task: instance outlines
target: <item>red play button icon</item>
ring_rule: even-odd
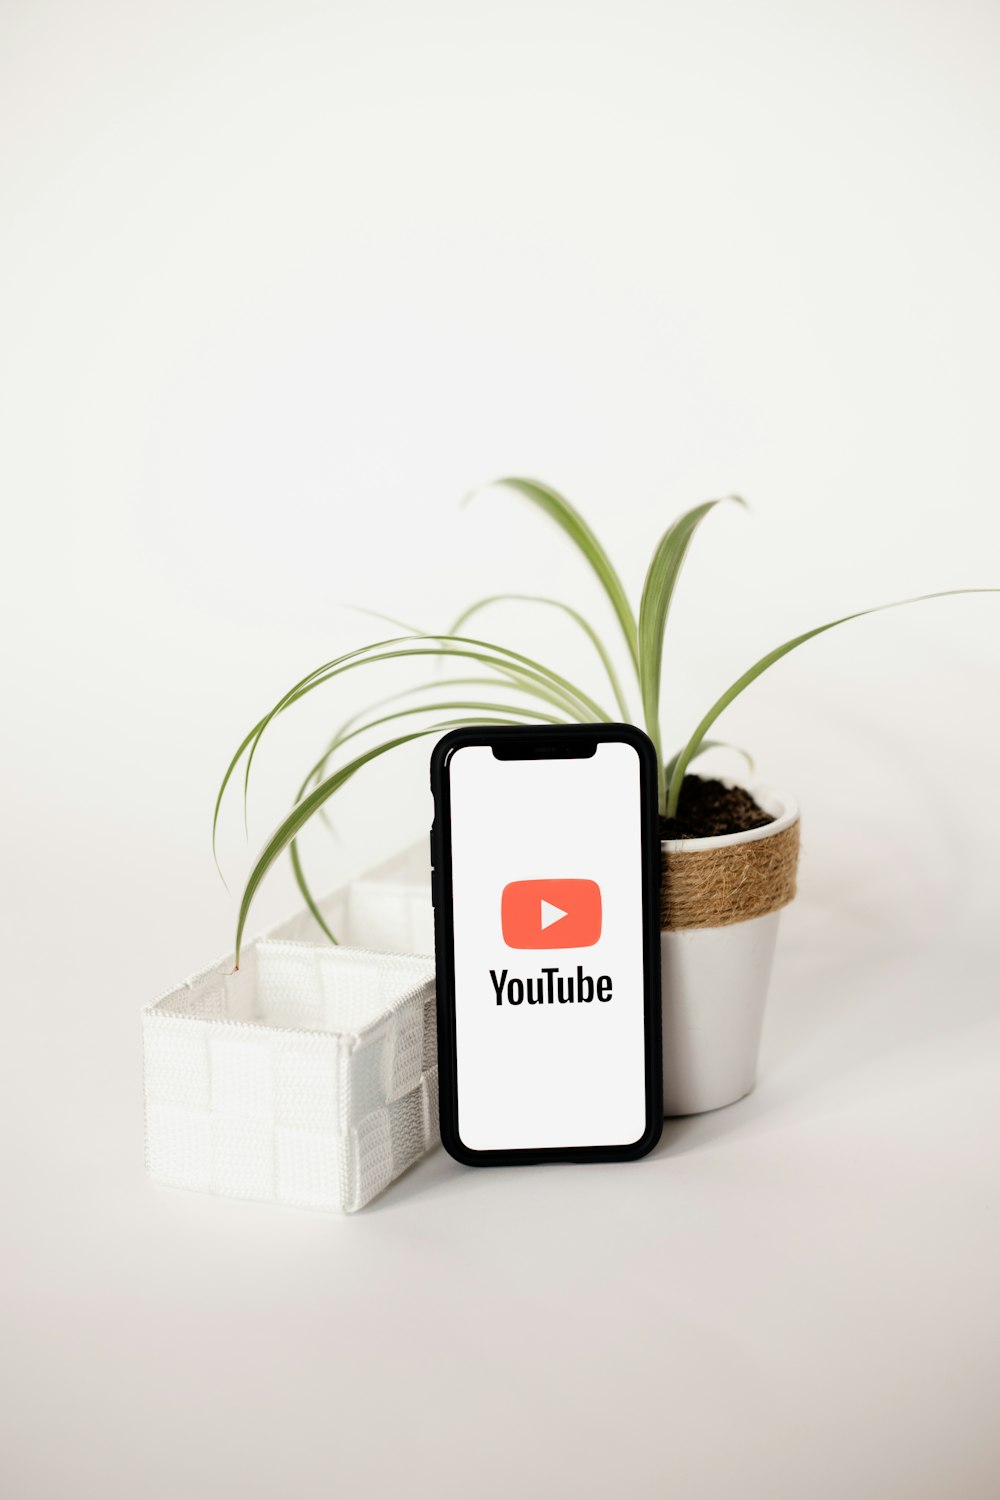
[[[602,926],[602,907],[600,889],[596,882],[584,879],[539,879],[510,882],[504,888],[501,901],[501,919],[504,942],[511,948],[546,949],[592,946],[600,939]]]

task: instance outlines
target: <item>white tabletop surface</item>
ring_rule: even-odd
[[[668,1123],[657,1151],[639,1164],[464,1170],[437,1149],[360,1215],[341,1219],[156,1188],[143,1175],[138,1011],[144,982],[125,903],[121,933],[103,932],[87,890],[67,930],[21,906],[28,961],[7,975],[3,1406],[11,1496],[262,1497],[297,1495],[579,1495],[992,1497],[997,1484],[1000,1048],[992,940],[978,913],[946,897],[939,927],[878,896],[872,869],[838,897],[809,857],[821,833],[806,843],[803,896],[785,915],[757,1092],[728,1110]]]

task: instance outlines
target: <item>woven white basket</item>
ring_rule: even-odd
[[[154,1180],[173,1186],[324,1210],[350,1212],[362,1207],[438,1140],[435,995],[433,958],[374,950],[427,941],[429,902],[420,851],[410,851],[324,902],[324,914],[347,939],[367,936],[368,949],[316,943],[317,927],[307,911],[246,948],[239,973],[232,973],[232,956],[213,964],[143,1012],[147,1167]]]

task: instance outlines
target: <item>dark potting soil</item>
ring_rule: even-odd
[[[759,806],[748,791],[740,787],[727,787],[721,781],[687,775],[683,782],[676,816],[669,818],[661,816],[659,820],[661,839],[678,839],[719,836],[741,832],[768,824],[775,820]]]

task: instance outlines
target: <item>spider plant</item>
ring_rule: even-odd
[[[235,947],[237,966],[250,907],[261,882],[276,860],[287,850],[302,897],[322,930],[335,942],[306,879],[296,839],[307,822],[367,764],[413,740],[471,724],[635,721],[644,727],[657,751],[659,807],[662,815],[675,816],[685,775],[698,756],[721,743],[708,734],[728,706],[765,671],[805,642],[854,618],[924,600],[997,589],[947,590],[853,612],[800,633],[763,655],[721,693],[670,757],[664,758],[660,706],[664,643],[669,611],[684,560],[697,528],[717,505],[745,503],[735,494],[702,503],[678,517],[664,532],[651,557],[636,614],[617,571],[589,525],[565,497],[544,483],[512,476],[495,484],[517,493],[551,518],[592,568],[614,612],[641,702],[641,719],[635,719],[606,643],[590,622],[567,603],[547,596],[496,593],[470,604],[444,634],[428,633],[379,615],[404,633],[387,636],[327,661],[296,683],[248,732],[229,764],[216,799],[212,832],[213,854],[223,799],[242,761],[244,820],[255,753],[271,723],[306,695],[344,675],[387,661],[428,658],[431,665],[446,662],[463,675],[427,679],[374,702],[342,723],[302,781],[292,809],[264,845],[245,884],[238,913]],[[583,632],[599,660],[615,709],[614,713],[550,665],[470,632],[472,618],[487,607],[509,602],[534,604],[562,612]],[[387,736],[359,751],[355,740],[376,729]]]

